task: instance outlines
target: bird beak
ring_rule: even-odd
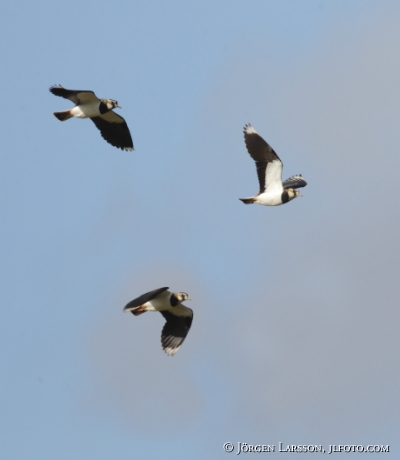
[[[117,108],[121,108],[122,110],[122,107],[117,104],[116,106]]]

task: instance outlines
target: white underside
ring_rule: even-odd
[[[192,314],[191,310],[182,304],[178,304],[177,306],[173,307],[170,305],[169,300],[171,292],[165,291],[154,299],[142,305],[146,308],[146,311],[169,311],[177,316],[191,316]]]
[[[95,103],[85,104],[73,107],[71,110],[71,114],[75,117],[80,118],[90,118],[101,115],[99,109],[99,102],[96,101]]]
[[[277,192],[276,190],[265,192],[255,197],[256,201],[254,202],[257,204],[268,206],[277,206],[282,204],[282,197],[283,187],[282,190],[281,190]]]
[[[266,170],[265,185],[265,191],[261,194],[256,197],[255,203],[267,206],[277,206],[282,204],[282,195],[283,191],[282,180],[282,162],[278,159],[268,163]]]
[[[273,161],[268,163],[266,170],[265,183],[265,193],[282,193],[283,189],[282,182],[282,162],[278,160]]]

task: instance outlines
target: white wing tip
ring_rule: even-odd
[[[164,348],[164,352],[169,356],[173,356],[178,350],[180,347],[180,346],[178,347],[168,347]]]
[[[251,124],[246,124],[244,128],[244,132],[247,134],[257,134],[256,130],[253,128]]]

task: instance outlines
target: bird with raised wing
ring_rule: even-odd
[[[130,131],[124,119],[112,110],[115,108],[121,108],[116,100],[108,99],[98,99],[93,91],[79,90],[69,90],[64,88],[60,85],[54,85],[49,89],[52,94],[72,101],[76,105],[71,109],[60,112],[54,112],[55,117],[62,121],[67,120],[72,117],[81,118],[90,118],[100,131],[102,137],[113,146],[128,151],[134,149]]]
[[[182,304],[183,301],[190,300],[188,294],[181,292],[170,292],[168,287],[164,287],[146,293],[131,301],[124,307],[124,311],[130,311],[133,315],[137,316],[148,311],[157,311],[161,313],[166,321],[161,334],[161,342],[164,352],[168,355],[172,356],[177,352],[185,339],[190,329],[193,318],[193,311]]]
[[[244,136],[245,142],[248,152],[255,162],[260,188],[258,195],[247,198],[239,198],[243,203],[248,204],[254,203],[267,206],[275,206],[287,203],[297,197],[302,196],[297,189],[307,185],[301,174],[290,177],[282,183],[282,172],[283,166],[282,162],[276,153],[272,148],[255,130],[250,124],[246,124],[244,128]]]

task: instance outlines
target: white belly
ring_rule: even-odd
[[[170,295],[170,291],[165,291],[158,296],[150,301],[145,303],[144,305],[146,306],[146,311],[159,311],[164,310],[167,306],[168,308],[169,304],[168,300]]]
[[[80,118],[89,118],[93,117],[98,116],[100,115],[99,106],[99,102],[89,104],[85,104],[73,107],[71,110],[71,114],[75,117]]]
[[[256,199],[255,203],[267,206],[277,206],[282,204],[282,193],[280,190],[279,192],[275,191],[274,192],[264,193],[256,197]]]

